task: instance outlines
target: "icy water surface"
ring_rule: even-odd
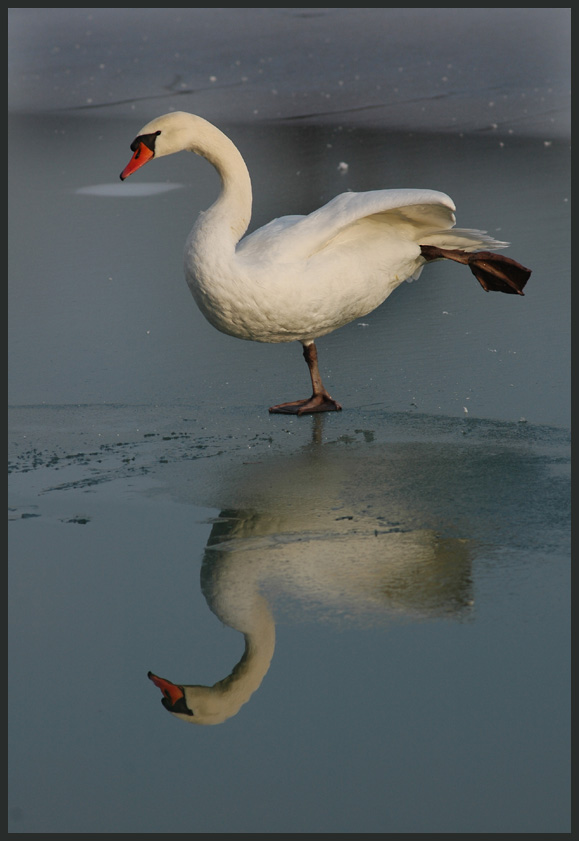
[[[569,832],[569,158],[566,111],[562,10],[465,10],[442,21],[438,10],[356,10],[95,10],[14,10],[11,17],[10,226],[10,832]],[[523,297],[485,293],[462,266],[429,265],[418,282],[401,286],[378,311],[319,341],[320,365],[329,390],[344,406],[342,413],[300,418],[268,415],[268,405],[307,394],[308,375],[298,345],[258,346],[218,334],[199,315],[182,276],[182,246],[194,220],[216,197],[219,181],[208,163],[187,154],[153,162],[122,185],[117,176],[130,158],[129,144],[145,121],[174,107],[195,111],[217,122],[241,148],[254,182],[254,228],[281,214],[309,212],[341,191],[403,186],[442,189],[455,199],[459,226],[479,227],[513,244],[506,253],[534,270]],[[220,686],[209,697],[222,723],[206,727],[172,718],[147,672],[180,685]],[[199,41],[191,55],[184,47],[184,35]]]
[[[354,410],[339,415],[280,420],[263,414],[222,410],[217,425],[213,411],[112,407],[15,410],[11,457],[12,797],[13,830],[131,832],[527,831],[566,827],[568,788],[568,435],[562,430],[525,424]],[[252,646],[266,648],[266,662],[257,662],[245,705],[224,698],[225,723],[207,728],[175,720],[162,708],[160,692],[146,679],[149,670],[176,683],[211,685],[228,677],[244,652],[242,633],[252,631]],[[267,633],[254,623],[257,598],[263,598],[276,646],[270,664]],[[21,703],[22,687],[33,683],[34,708]]]

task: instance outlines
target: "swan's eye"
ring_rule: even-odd
[[[154,155],[155,151],[155,144],[156,138],[161,134],[161,130],[151,134],[141,135],[136,138],[131,144],[130,149],[134,152],[138,152],[141,144],[145,145]]]

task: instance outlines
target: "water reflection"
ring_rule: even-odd
[[[230,490],[243,481],[243,495],[254,503],[251,508],[225,508],[214,523],[205,551],[201,572],[201,589],[210,609],[223,623],[244,635],[245,652],[230,674],[212,686],[176,684],[149,672],[149,677],[163,691],[163,705],[178,718],[197,724],[218,724],[235,715],[260,686],[270,666],[275,646],[274,608],[302,610],[320,620],[327,617],[359,624],[393,621],[396,617],[427,618],[438,616],[459,617],[469,613],[472,605],[472,542],[424,525],[424,516],[410,507],[399,479],[412,467],[414,448],[390,453],[386,462],[384,448],[368,449],[356,472],[342,451],[321,444],[322,417],[315,417],[312,424],[313,442],[299,453],[254,464],[246,464],[242,479],[229,475]],[[382,503],[379,508],[370,503],[377,490]],[[437,464],[422,464],[423,473],[437,469]],[[383,485],[376,485],[381,474]]]

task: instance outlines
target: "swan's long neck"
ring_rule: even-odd
[[[195,139],[187,148],[208,160],[218,172],[221,182],[221,191],[217,200],[206,212],[202,213],[192,233],[199,232],[210,233],[214,230],[222,238],[229,233],[233,246],[239,241],[249,226],[252,208],[252,192],[250,176],[242,156],[231,140],[216,127],[206,122],[205,130],[201,133],[197,132]]]

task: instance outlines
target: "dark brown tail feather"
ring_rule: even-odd
[[[509,294],[524,295],[523,290],[531,274],[531,270],[512,259],[489,251],[482,251],[471,253],[460,250],[439,248],[439,246],[421,245],[421,252],[427,261],[439,259],[449,259],[469,266],[472,272],[485,291],[498,291]]]

